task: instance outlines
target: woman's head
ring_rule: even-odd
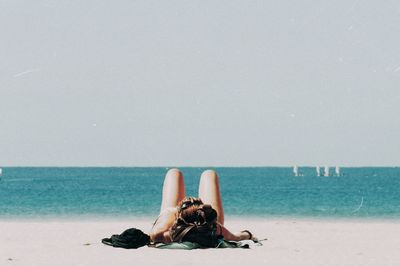
[[[187,223],[199,224],[208,223],[212,223],[216,221],[217,215],[216,211],[208,204],[204,204],[200,198],[192,197],[185,197],[179,204],[179,217]]]
[[[192,205],[186,208],[180,210],[179,214],[179,218],[183,220],[186,223],[199,225],[216,223],[215,222],[217,219],[217,212],[210,206],[212,205],[204,204],[202,205]]]
[[[205,204],[198,198],[186,198],[180,203],[179,208],[178,217],[174,225],[171,229],[171,237],[174,242],[188,241],[192,242],[196,242],[204,246],[215,246],[216,240],[216,230],[217,212],[213,209],[211,205]]]
[[[178,204],[179,210],[180,211],[181,211],[189,207],[194,206],[199,206],[203,204],[202,200],[200,198],[192,197],[186,197]]]

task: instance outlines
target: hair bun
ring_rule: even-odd
[[[202,209],[205,215],[205,219],[207,223],[212,223],[216,221],[217,217],[217,212],[213,209],[211,205],[207,204],[206,204],[204,205],[203,205]]]

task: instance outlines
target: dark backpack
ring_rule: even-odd
[[[140,230],[135,228],[131,228],[126,230],[119,235],[116,234],[111,236],[111,238],[106,238],[102,239],[102,243],[115,247],[130,249],[135,249],[146,245],[149,244],[150,240],[150,236],[144,233]]]

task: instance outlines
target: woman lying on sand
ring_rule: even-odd
[[[161,209],[160,214],[153,226],[150,233],[150,240],[154,243],[162,243],[181,242],[185,241],[194,242],[207,247],[214,247],[218,245],[218,239],[222,236],[224,240],[233,241],[248,240],[246,239],[256,240],[248,230],[241,231],[240,233],[233,233],[224,227],[224,215],[219,187],[219,180],[215,171],[209,170],[203,172],[200,181],[198,198],[190,197],[185,197],[185,191],[183,177],[182,173],[177,169],[170,169],[166,174],[163,187]]]

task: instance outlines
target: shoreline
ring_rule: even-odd
[[[58,215],[16,216],[0,216],[0,222],[36,221],[43,222],[59,221],[98,222],[123,222],[136,220],[142,222],[154,220],[157,218],[157,215],[135,215],[107,216],[97,215],[72,215],[68,216],[64,215]],[[294,220],[298,221],[333,222],[337,221],[338,222],[379,222],[400,223],[400,217],[395,217],[391,216],[385,217],[343,217],[321,216],[268,216],[255,216],[257,215],[235,216],[225,215],[225,221],[287,221]]]

